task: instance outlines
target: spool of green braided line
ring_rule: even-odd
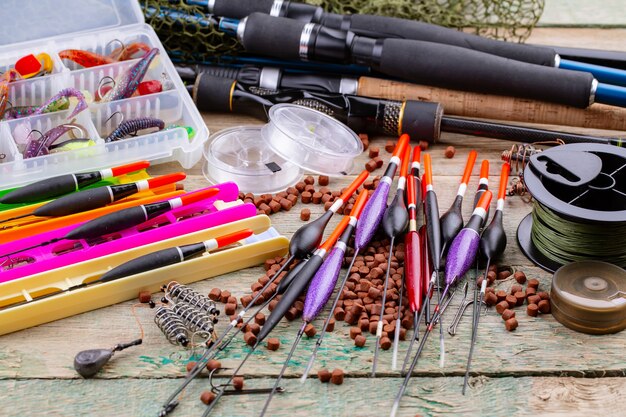
[[[519,225],[517,235],[519,244],[525,254],[537,265],[551,272],[570,262],[590,260],[602,261],[626,268],[626,149],[608,145],[581,143],[555,147],[532,156],[524,170],[524,181],[528,190],[535,200],[532,213],[525,217]]]

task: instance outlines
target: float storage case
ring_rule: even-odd
[[[66,122],[73,106],[68,110],[0,122],[0,189],[15,187],[40,179],[66,173],[98,169],[140,160],[150,160],[153,164],[176,160],[185,168],[191,168],[202,156],[203,146],[209,135],[208,130],[153,29],[145,23],[139,4],[134,0],[2,0],[4,36],[0,40],[0,74],[20,58],[29,54],[47,53],[53,60],[53,68],[50,74],[9,83],[9,102],[13,106],[40,105],[61,90],[70,87],[95,93],[101,80],[106,76],[114,78],[138,61],[134,59],[89,68],[85,68],[59,57],[58,52],[67,49],[80,49],[106,55],[123,43],[142,42],[161,51],[147,72],[145,80],[160,80],[164,74],[173,85],[169,90],[105,103],[91,102],[88,109],[77,115],[75,123],[82,125],[96,145],[89,147],[25,159],[16,142],[17,133],[26,129],[44,131]],[[164,120],[166,128],[172,125],[192,127],[194,131],[193,137],[182,127],[155,132],[107,143],[103,139],[120,124],[118,115],[106,120],[117,111],[127,120],[140,117],[154,117]]]

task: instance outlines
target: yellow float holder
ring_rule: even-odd
[[[159,292],[161,286],[173,280],[186,284],[261,264],[267,259],[286,254],[289,242],[287,238],[281,236],[272,228],[270,218],[264,215],[253,217],[197,232],[173,238],[88,261],[0,284],[0,335],[24,329],[136,298],[140,291]],[[203,241],[239,231],[247,228],[252,229],[255,235],[245,240],[243,244],[162,268],[66,292],[61,292],[71,287],[97,280],[105,272],[127,261],[158,250]],[[56,292],[60,294],[39,300],[32,299]],[[30,300],[34,301],[11,307],[11,305]],[[235,202],[225,205],[239,204]]]

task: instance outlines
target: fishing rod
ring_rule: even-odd
[[[337,305],[350,274],[350,271],[354,264],[359,253],[366,247],[373,237],[379,226],[387,206],[387,201],[390,187],[397,169],[400,164],[400,155],[403,155],[405,147],[408,147],[409,136],[405,134],[399,138],[384,174],[380,180],[379,185],[366,203],[360,218],[363,219],[356,226],[354,242],[354,254],[347,271],[340,285],[329,314],[325,320],[321,334],[317,341],[301,379],[301,382],[305,382],[313,366],[319,349],[322,343],[334,311]],[[378,319],[382,322],[382,316]]]
[[[406,177],[409,165],[411,147],[407,145],[403,154],[396,193],[390,205],[388,205],[382,218],[381,225],[385,234],[390,240],[389,251],[382,295],[381,306],[381,311],[377,325],[374,355],[372,365],[371,377],[375,377],[383,328],[383,317],[386,304],[387,295],[394,244],[396,237],[401,234],[407,229],[409,221],[409,217],[405,200]],[[402,301],[401,296],[398,303],[398,315],[400,316]]]
[[[290,240],[289,249],[289,256],[280,268],[257,293],[248,304],[230,323],[221,335],[203,354],[181,384],[166,400],[158,416],[164,417],[176,408],[179,403],[176,398],[185,388],[204,368],[210,359],[219,351],[223,350],[239,332],[240,328],[227,340],[225,340],[231,330],[236,327],[238,323],[244,319],[246,313],[253,308],[257,301],[261,296],[296,259],[303,260],[313,253],[320,244],[325,229],[330,219],[336,212],[352,195],[369,176],[369,172],[363,171],[345,190],[342,194],[324,214],[315,220],[302,226],[295,232]],[[261,311],[274,297],[284,291],[287,282],[291,282],[295,277],[297,272],[306,264],[302,261],[281,280],[275,294],[256,311]],[[253,314],[248,320],[252,320]]]
[[[380,39],[356,35],[351,32],[332,29],[313,23],[305,23],[285,18],[254,13],[239,21],[220,20],[220,29],[234,36],[242,43],[247,52],[285,59],[298,59],[312,61],[355,63],[368,66],[388,76],[415,82],[454,89],[540,100],[584,108],[596,102],[624,107],[626,103],[626,88],[598,82],[592,74],[526,63],[455,46],[422,41],[390,38]]]
[[[334,289],[343,261],[346,249],[368,197],[368,192],[364,189],[359,195],[347,219],[348,223],[331,251],[310,282],[305,299],[301,327],[296,336],[295,340],[261,412],[261,416],[264,416],[284,374],[306,327],[319,315],[330,298]],[[291,305],[288,300],[284,303],[287,308]],[[276,306],[272,313],[278,308],[282,300]],[[293,294],[298,294],[296,289]],[[330,249],[329,245],[326,250]]]
[[[464,378],[462,393],[464,396],[467,387],[473,353],[476,342],[478,326],[480,318],[480,307],[484,298],[488,279],[486,276],[492,260],[500,256],[505,250],[507,243],[507,239],[502,222],[503,216],[504,204],[506,196],[508,179],[510,168],[509,163],[504,163],[501,172],[496,211],[490,223],[482,233],[479,245],[479,253],[487,260],[480,289],[476,285],[475,287],[471,341]]]
[[[316,250],[312,256],[300,271],[297,277],[282,295],[282,296],[266,320],[259,332],[256,342],[234,371],[228,380],[223,386],[228,386],[241,369],[246,362],[285,315],[297,299],[304,291],[322,264],[327,253],[333,246],[340,237],[350,222],[350,215],[346,215],[340,222],[333,231],[327,240]],[[208,416],[218,403],[220,398],[224,395],[225,389],[222,388],[204,412],[203,417]],[[303,326],[296,339],[292,348],[292,353],[303,334],[305,325]],[[277,388],[276,384],[273,391]]]
[[[441,259],[443,251],[443,240],[439,214],[438,203],[436,194],[434,190],[432,176],[432,164],[430,154],[426,153],[424,156],[424,164],[425,170],[423,180],[423,184],[426,191],[424,198],[424,205],[426,232],[430,264],[433,270],[425,296],[429,300],[436,285],[439,296],[441,294],[439,280],[439,273],[441,266]],[[410,343],[405,358],[402,371],[406,368],[413,346],[419,335],[415,334]],[[422,317],[428,309],[423,307],[417,322],[421,321]],[[439,301],[441,303],[441,298],[439,297]]]
[[[80,191],[65,195],[38,207],[32,212],[9,218],[0,221],[0,224],[31,216],[40,217],[60,217],[92,210],[103,207],[137,193],[175,183],[186,179],[186,174],[182,172],[178,173],[170,174],[131,183],[98,187]]]
[[[442,108],[439,104],[412,100],[398,101],[334,93],[313,92],[302,90],[262,91],[230,79],[218,77],[207,74],[199,74],[192,92],[193,99],[200,111],[204,111],[248,114],[263,120],[267,120],[267,113],[274,104],[290,103],[313,108],[328,114],[346,124],[355,131],[363,133],[391,135],[407,134],[412,137],[431,142],[438,142],[441,131],[445,132],[500,139],[529,143],[561,140],[566,143],[592,142],[620,146],[624,139],[618,137],[603,137],[576,134],[461,118],[444,115]]]
[[[47,200],[73,192],[103,180],[123,175],[144,169],[150,166],[149,161],[141,161],[133,163],[96,171],[62,175],[42,180],[16,189],[0,197],[0,204],[23,204],[34,203]]]
[[[479,231],[492,197],[491,191],[486,191],[481,198],[470,219],[467,224],[459,233],[452,242],[450,248],[446,261],[445,272],[445,276],[446,286],[438,303],[435,309],[433,319],[428,326],[417,351],[408,369],[404,380],[394,401],[390,416],[393,417],[396,415],[401,399],[408,386],[409,380],[416,365],[430,333],[431,333],[434,326],[443,313],[442,306],[443,301],[453,285],[468,271],[475,260],[479,245],[480,238]]]
[[[58,238],[54,238],[26,248],[22,248],[9,253],[0,255],[0,258],[10,257],[14,254],[66,240],[94,239],[136,226],[175,208],[186,206],[211,197],[218,193],[220,189],[210,188],[183,195],[179,197],[163,201],[131,207],[104,215],[84,223],[69,231],[63,236]]]
[[[251,236],[254,232],[250,229],[245,229],[240,231],[198,243],[180,246],[157,251],[134,259],[120,265],[112,269],[104,274],[98,279],[71,286],[64,290],[43,295],[29,300],[25,300],[21,302],[4,306],[0,309],[11,308],[56,296],[63,293],[69,292],[99,284],[110,282],[132,275],[160,268],[171,265],[191,259],[201,255],[206,252],[210,252],[224,247]]]

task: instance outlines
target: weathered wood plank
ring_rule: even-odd
[[[461,395],[462,377],[448,378],[413,378],[397,414],[401,417],[426,416],[494,416],[498,415],[533,416],[539,415],[553,417],[597,415],[615,417],[623,415],[623,399],[626,394],[626,380],[622,378],[608,378],[596,379],[555,377],[547,378],[496,378],[480,377],[471,379],[471,388],[466,396]],[[7,417],[38,416],[54,417],[59,416],[123,416],[152,417],[156,416],[164,399],[181,380],[161,379],[143,380],[127,379],[114,381],[96,380],[61,381],[37,380],[0,381],[0,398],[2,402],[2,414]],[[320,383],[316,380],[309,380],[303,387],[298,380],[284,379],[285,393],[276,395],[267,414],[275,417],[312,416],[343,417],[349,415],[364,417],[388,415],[394,397],[401,382],[400,378],[346,378],[341,386]],[[223,398],[212,414],[216,417],[240,417],[258,415],[265,401],[266,395],[248,395],[243,397],[229,396]],[[173,415],[178,416],[199,416],[206,407],[199,401],[200,393],[209,386],[204,379],[189,385],[183,400]],[[273,381],[266,379],[247,380],[248,387],[269,387]]]

